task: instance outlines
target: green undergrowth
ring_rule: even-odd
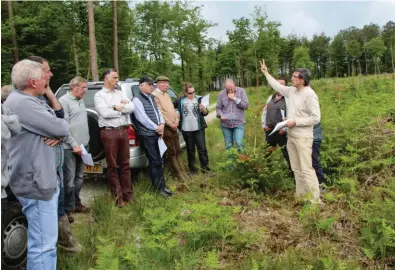
[[[391,269],[395,263],[395,126],[395,79],[392,75],[338,79],[325,79],[311,82],[320,99],[325,140],[322,143],[321,161],[326,174],[326,192],[322,194],[323,206],[308,204],[294,198],[294,181],[290,178],[280,148],[269,157],[265,153],[264,133],[260,125],[260,115],[256,117],[257,110],[272,92],[264,87],[247,89],[250,103],[245,131],[246,156],[233,153],[235,160],[230,160],[224,149],[223,139],[218,120],[214,121],[206,131],[206,136],[211,168],[217,173],[212,179],[201,173],[185,183],[173,180],[166,169],[167,184],[178,193],[172,199],[165,199],[149,190],[149,182],[145,174],[140,174],[135,187],[136,203],[121,209],[116,208],[108,195],[96,197],[93,203],[93,214],[74,226],[74,232],[84,248],[83,252],[74,256],[59,252],[59,269],[318,269]],[[265,192],[259,192],[259,185],[265,186]]]

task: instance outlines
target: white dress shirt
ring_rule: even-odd
[[[132,102],[124,95],[123,95],[122,91],[116,90],[111,91],[106,88],[104,88],[95,94],[94,99],[95,107],[99,115],[99,119],[98,121],[99,127],[119,127],[128,125],[130,122],[130,118],[129,114],[133,112],[134,106]],[[121,105],[121,100],[127,101],[127,104],[122,104],[125,108],[120,112],[113,109],[113,105]]]

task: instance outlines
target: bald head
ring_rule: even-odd
[[[226,80],[224,85],[226,90],[229,92],[234,92],[235,88],[235,84],[233,80],[232,79],[228,79]]]
[[[3,102],[7,99],[9,95],[12,91],[13,90],[13,86],[11,85],[6,85],[1,88],[1,102]]]

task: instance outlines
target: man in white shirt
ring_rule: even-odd
[[[118,81],[118,73],[113,68],[105,71],[103,75],[104,85],[103,89],[96,93],[94,99],[95,107],[99,115],[99,119],[98,123],[101,130],[101,139],[103,143],[106,156],[107,166],[107,170],[109,185],[112,194],[116,196],[116,203],[118,207],[123,207],[128,202],[132,201],[132,194],[131,177],[129,163],[130,156],[129,149],[128,131],[127,130],[129,122],[129,115],[133,112],[134,106],[128,98],[120,91],[116,89]]]
[[[295,175],[296,191],[296,195],[300,196],[311,193],[313,196],[313,202],[319,203],[321,202],[319,198],[320,194],[317,176],[312,165],[313,125],[320,123],[320,111],[318,98],[314,90],[309,87],[310,79],[310,73],[307,69],[301,68],[295,70],[292,76],[292,87],[283,86],[269,74],[263,59],[261,65],[261,69],[270,85],[275,91],[279,92],[288,99],[287,117],[288,135],[287,147],[290,159],[292,169]]]

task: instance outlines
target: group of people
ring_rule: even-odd
[[[38,56],[33,56],[14,64],[11,75],[12,85],[2,87],[1,91],[2,101],[2,142],[2,210],[6,209],[7,196],[11,195],[15,196],[22,206],[22,210],[28,221],[28,269],[56,269],[56,245],[71,253],[79,252],[82,248],[71,231],[70,223],[74,222],[73,212],[88,212],[91,210],[82,204],[80,194],[83,181],[84,168],[81,157],[82,151],[81,146],[88,147],[89,134],[86,110],[82,99],[87,89],[87,81],[79,76],[73,78],[70,82],[70,91],[58,101],[49,86],[49,81],[53,75],[47,60]],[[11,191],[8,190],[8,183]]]
[[[318,97],[310,86],[310,73],[307,69],[301,68],[295,70],[292,75],[292,86],[287,86],[286,78],[275,79],[270,75],[263,59],[261,65],[261,70],[265,76],[270,86],[277,92],[268,98],[262,112],[261,123],[266,135],[266,140],[268,148],[268,157],[279,145],[290,169],[295,178],[296,190],[296,196],[310,196],[309,200],[315,203],[322,203],[320,199],[320,192],[325,179],[319,159],[320,147],[323,136],[320,122],[321,118]],[[231,79],[225,81],[225,89],[219,93],[216,107],[217,115],[220,120],[226,150],[230,149],[235,143],[239,153],[244,153],[243,137],[244,139],[245,111],[248,107],[248,99],[244,89],[235,86]],[[286,120],[286,125],[277,131],[273,132],[276,125]]]
[[[21,205],[28,222],[28,242],[27,269],[56,269],[56,249],[57,245],[67,251],[77,253],[82,248],[74,236],[70,228],[70,223],[74,222],[73,212],[87,212],[91,210],[82,204],[80,193],[83,184],[84,164],[81,157],[84,151],[89,151],[89,139],[88,118],[83,98],[87,90],[87,81],[78,75],[69,82],[69,91],[58,100],[48,85],[53,75],[47,60],[36,55],[15,63],[11,74],[12,86],[2,86],[2,142],[2,204],[7,204],[7,195],[14,194]],[[154,79],[144,75],[139,81],[140,92],[131,100],[121,91],[117,90],[118,74],[116,70],[110,69],[103,73],[104,87],[94,95],[95,108],[99,116],[98,123],[107,163],[107,175],[109,187],[118,207],[124,207],[127,203],[134,202],[129,160],[130,156],[129,147],[128,128],[132,121],[135,126],[138,139],[149,161],[149,174],[154,188],[163,196],[169,198],[175,193],[166,187],[163,171],[163,162],[158,143],[162,138],[167,146],[167,154],[176,176],[185,181],[198,172],[196,165],[195,151],[197,147],[202,172],[212,176],[209,164],[204,131],[207,125],[203,117],[208,114],[208,110],[201,102],[201,97],[196,97],[193,85],[189,83],[184,86],[185,95],[174,103],[167,93],[170,79],[162,75],[157,78],[157,89],[154,91]],[[189,173],[183,164],[178,136],[178,128],[182,133],[187,145]]]
[[[27,269],[56,269],[56,244],[70,252],[79,252],[81,247],[69,228],[74,219],[73,213],[91,211],[81,203],[80,192],[83,184],[84,164],[81,156],[85,150],[89,151],[89,135],[87,114],[83,98],[87,90],[87,81],[78,75],[69,82],[70,90],[58,100],[48,85],[52,75],[48,61],[41,57],[33,56],[14,64],[11,75],[12,86],[2,87],[2,203],[7,195],[6,188],[8,184],[20,203],[29,223]],[[158,142],[163,139],[167,149],[167,157],[177,178],[187,180],[198,171],[195,153],[197,148],[201,171],[210,177],[215,175],[210,169],[205,134],[207,124],[204,118],[210,112],[202,103],[202,97],[196,96],[194,87],[190,82],[184,85],[184,95],[173,102],[168,93],[170,79],[160,75],[156,80],[158,87],[154,89],[154,79],[145,75],[138,80],[140,90],[131,100],[117,88],[119,78],[116,70],[110,69],[103,73],[104,87],[94,95],[95,108],[99,116],[98,123],[106,157],[109,189],[114,196],[116,205],[122,207],[134,201],[130,165],[128,130],[132,120],[135,127],[138,140],[149,162],[149,174],[153,187],[167,199],[176,193],[166,187],[163,170],[163,162]],[[317,96],[309,86],[310,74],[306,69],[297,69],[292,76],[292,87],[288,87],[285,80],[276,80],[269,74],[263,60],[261,69],[270,85],[277,93],[269,98],[262,116],[262,125],[267,135],[267,141],[270,146],[282,145],[284,155],[295,175],[296,195],[313,194],[313,202],[320,202],[317,176],[323,181],[323,172],[316,174],[312,166],[317,164],[322,133],[320,126],[320,110]],[[246,92],[229,79],[225,83],[225,89],[219,93],[216,108],[217,116],[220,120],[226,150],[232,148],[235,142],[239,153],[245,153],[243,141],[245,120],[245,111],[249,106]],[[178,130],[186,142],[188,162],[188,171],[182,161]],[[287,118],[287,127],[269,136],[274,126]]]

